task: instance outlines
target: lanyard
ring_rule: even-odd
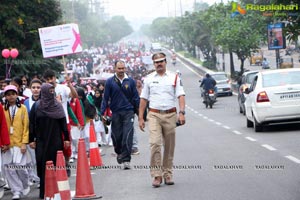
[[[15,105],[11,107],[9,107],[9,113],[8,111],[11,126],[13,126],[14,119],[16,111],[17,106]]]

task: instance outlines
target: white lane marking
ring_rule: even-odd
[[[217,125],[221,126],[222,124],[221,122],[217,122],[212,119],[210,119],[202,114],[197,112],[198,111],[194,111],[194,109],[190,108],[187,104],[186,106],[187,108],[193,111],[197,114],[198,114],[198,116],[205,118],[203,119],[207,119],[212,122],[213,122]],[[298,164],[300,164],[300,159],[297,158],[293,156],[289,155],[288,156],[284,156],[288,159]],[[271,151],[275,151],[278,150],[270,145],[266,144],[265,144],[264,145],[260,145],[263,147]],[[251,137],[245,137],[245,139],[246,139],[253,142],[258,140]],[[241,135],[244,134],[240,132],[236,130],[235,130],[232,132],[238,135]],[[223,128],[230,129],[232,128],[229,127],[224,125]],[[75,175],[76,177],[76,174]]]
[[[273,147],[272,146],[267,144],[265,144],[261,145],[261,146],[271,151],[276,151],[277,149]]]
[[[236,130],[232,132],[236,134],[238,135],[242,135],[242,133]]]
[[[229,126],[224,125],[223,128],[228,129],[228,130],[231,129]]]
[[[298,164],[300,164],[300,160],[297,158],[293,156],[289,155],[287,156],[285,156],[285,157],[294,162]]]
[[[97,173],[91,172],[90,173],[91,175],[95,175]],[[76,172],[75,174],[70,175],[72,176],[77,176]]]
[[[251,137],[245,137],[246,139],[253,142],[257,140]]]

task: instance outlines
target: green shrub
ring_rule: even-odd
[[[205,67],[211,70],[215,70],[216,69],[215,64],[213,61],[204,61],[203,63],[203,67]]]
[[[184,53],[184,57],[189,58],[193,57],[192,56],[190,53],[186,52]]]

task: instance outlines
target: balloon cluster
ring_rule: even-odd
[[[2,56],[7,59],[10,57],[14,59],[19,55],[19,53],[17,49],[15,48],[14,48],[10,50],[8,49],[3,49],[2,52]]]
[[[10,73],[12,65],[12,60],[9,67],[7,65],[7,60],[10,56],[13,59],[15,59],[19,54],[18,50],[15,48],[14,48],[10,50],[8,49],[3,49],[2,51],[2,55],[6,60],[6,79],[9,79],[10,77]]]

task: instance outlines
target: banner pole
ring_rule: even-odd
[[[68,76],[67,71],[65,59],[64,55],[62,55],[63,64],[65,75],[66,78]]]

